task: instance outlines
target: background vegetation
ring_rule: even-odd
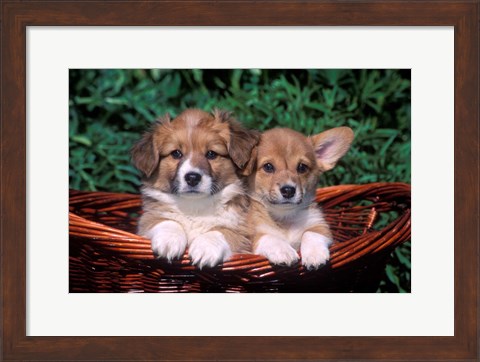
[[[137,193],[140,183],[138,174],[130,162],[130,148],[150,124],[159,116],[168,112],[174,116],[190,106],[207,110],[217,107],[234,111],[235,116],[249,127],[262,130],[278,126],[290,127],[306,134],[310,134],[341,125],[351,126],[356,135],[353,146],[336,168],[324,175],[321,185],[329,185],[353,183],[357,184],[380,181],[393,182],[398,181],[410,183],[410,70],[241,70],[70,70],[69,104],[70,188],[83,190]],[[410,242],[395,250],[386,269],[386,275],[379,288],[380,292],[410,292]]]

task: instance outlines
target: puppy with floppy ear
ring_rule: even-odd
[[[132,149],[132,161],[142,174],[143,215],[139,218],[138,233],[152,241],[152,249],[158,257],[170,260],[182,257],[187,247],[193,263],[199,267],[212,267],[226,260],[234,253],[244,253],[251,252],[250,232],[246,222],[250,201],[246,191],[245,180],[241,173],[250,158],[253,147],[258,143],[259,136],[258,132],[245,129],[228,112],[216,110],[211,114],[195,109],[188,109],[172,120],[168,115],[159,120],[138,142]]]
[[[324,172],[332,169],[340,158],[347,152],[354,137],[353,131],[347,127],[339,127],[308,137],[290,129],[280,128],[269,130],[263,133],[256,151],[256,164],[247,166],[254,169],[249,178],[249,187],[252,199],[252,209],[249,217],[251,225],[255,225],[255,234],[253,244],[254,253],[262,255],[274,264],[291,265],[298,261],[300,250],[302,263],[308,269],[317,269],[329,260],[329,246],[332,242],[332,235],[320,209],[314,202],[319,176]]]

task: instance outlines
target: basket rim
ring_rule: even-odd
[[[366,255],[377,253],[389,247],[393,248],[409,239],[411,231],[411,188],[410,184],[398,182],[378,182],[365,184],[353,184],[321,187],[317,188],[315,201],[319,203],[324,207],[331,207],[346,200],[353,200],[361,198],[376,197],[403,198],[405,204],[403,213],[381,230],[372,230],[342,243],[333,244],[331,248],[330,269],[339,268],[353,262]],[[184,254],[183,258],[169,262],[155,257],[151,249],[150,239],[94,221],[90,220],[69,211],[69,236],[86,239],[93,245],[107,254],[112,254],[127,261],[142,262],[153,262],[157,265],[168,268],[187,270],[195,270],[188,256],[188,251]],[[268,273],[279,266],[273,266],[264,256],[252,254],[234,254],[229,260],[211,269],[227,272],[235,270],[247,270]],[[96,192],[70,190],[69,204],[74,200],[87,199],[94,194],[97,199],[102,197],[120,200],[125,206],[141,204],[141,195],[137,194],[102,192]],[[299,262],[297,266],[283,268],[297,269],[301,273],[305,271]],[[351,252],[344,252],[347,246]]]

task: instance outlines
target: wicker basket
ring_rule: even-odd
[[[138,215],[141,211],[141,200],[139,195],[98,192],[70,191],[70,255],[69,286],[70,292],[375,292],[383,275],[387,259],[394,248],[410,238],[410,186],[402,183],[374,183],[363,185],[345,185],[317,189],[317,201],[321,204],[336,241],[331,247],[331,259],[326,266],[317,271],[307,271],[299,263],[292,267],[273,266],[262,256],[246,254],[234,255],[231,260],[215,268],[199,270],[190,263],[187,252],[182,259],[171,263],[155,259],[150,247],[150,241],[134,234]]]

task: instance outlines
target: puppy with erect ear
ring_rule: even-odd
[[[151,240],[154,253],[159,257],[169,260],[181,258],[187,248],[192,262],[200,268],[212,267],[225,261],[234,253],[251,253],[251,232],[246,223],[250,202],[242,173],[251,156],[252,149],[259,143],[259,133],[245,128],[227,112],[218,110],[209,113],[196,109],[188,109],[172,120],[168,115],[159,120],[137,143],[132,149],[132,161],[142,174],[143,215],[139,218],[138,233]]]
[[[272,264],[291,265],[297,262],[299,258],[298,251],[300,251],[302,264],[308,269],[317,269],[329,260],[329,246],[332,242],[332,235],[319,207],[314,202],[317,185],[321,174],[333,168],[339,159],[347,152],[354,137],[353,131],[347,127],[339,127],[308,137],[291,129],[283,128],[271,129],[262,134],[259,144],[254,151],[256,156],[254,165],[247,165],[253,170],[249,178],[249,187],[252,199],[252,208],[249,216],[250,224],[255,225],[255,234],[253,244],[254,253],[265,256]]]

